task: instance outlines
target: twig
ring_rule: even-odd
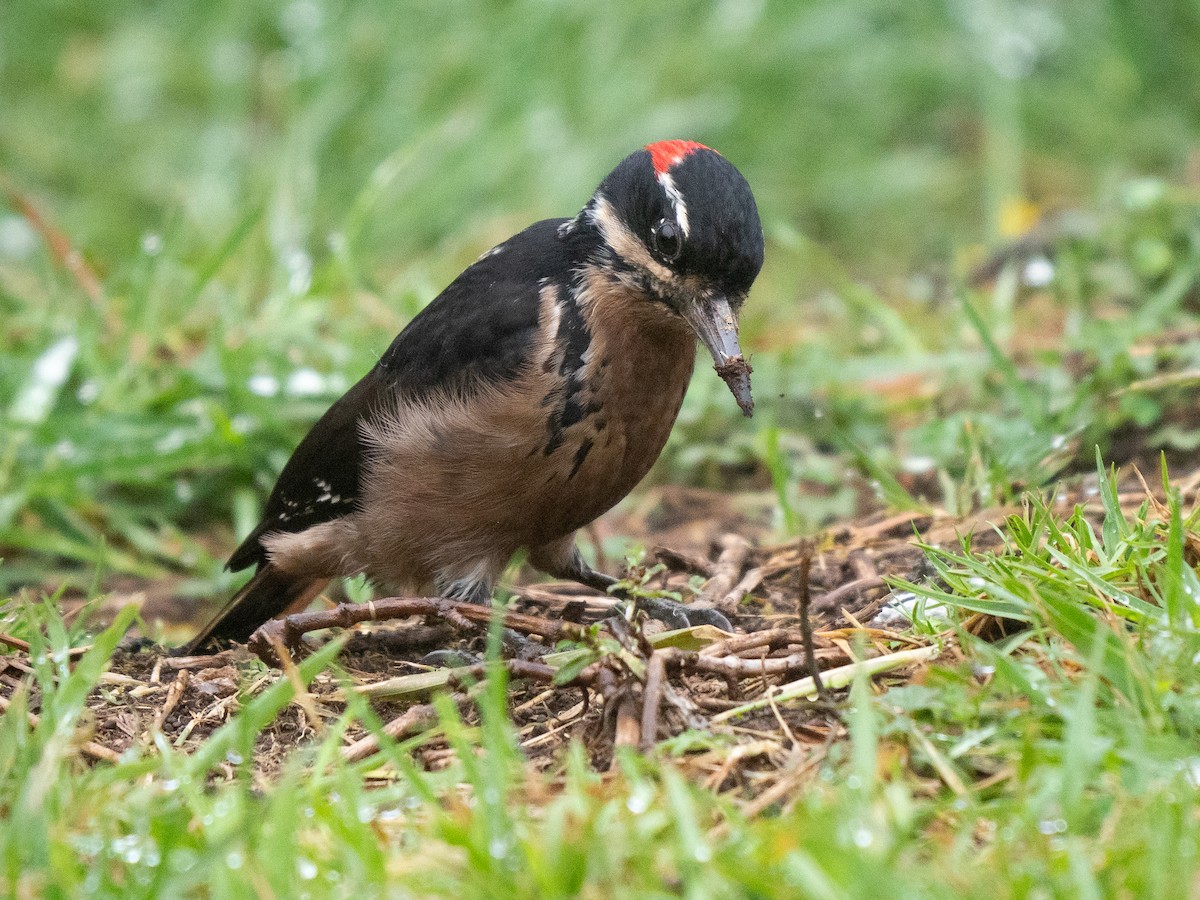
[[[563,639],[584,640],[587,630],[575,624],[501,610],[494,610],[490,607],[438,598],[416,598],[394,597],[374,601],[368,604],[345,603],[328,610],[296,614],[267,622],[251,635],[249,649],[270,666],[276,664],[274,645],[278,640],[288,649],[297,650],[302,635],[311,631],[332,627],[347,628],[365,621],[378,621],[407,618],[413,616],[431,616],[455,623],[487,624],[494,616],[499,615],[505,628],[526,634],[536,634],[551,641]]]
[[[42,238],[55,262],[70,273],[89,299],[100,311],[110,332],[114,330],[117,323],[112,309],[102,309],[104,294],[101,281],[83,256],[63,233],[50,224],[29,198],[5,177],[0,174],[0,188],[14,208]]]
[[[740,580],[724,597],[717,601],[717,608],[727,611],[731,610],[736,612],[745,596],[755,590],[762,582],[764,573],[762,568],[756,567],[747,570]]]
[[[188,669],[217,668],[246,658],[241,648],[224,650],[215,654],[173,657],[169,656],[162,658],[162,666],[167,669],[177,670]]]
[[[707,578],[711,578],[714,574],[715,570],[714,564],[709,560],[679,550],[664,546],[658,546],[653,549],[651,553],[652,558],[667,565],[668,567],[702,575]]]
[[[661,703],[664,684],[666,677],[666,661],[670,651],[654,652],[647,663],[641,723],[641,749],[646,752],[652,748],[657,737],[659,709]]]
[[[4,633],[0,632],[0,643],[3,643],[15,649],[28,653],[30,649],[29,643],[23,640]]]
[[[812,672],[812,662],[816,660],[803,651],[780,657],[743,658],[735,656],[716,657],[697,654],[680,654],[680,667],[686,671],[698,671],[733,676],[741,678],[783,675],[799,672]],[[839,650],[831,649],[825,653],[839,655]]]
[[[0,633],[0,643],[6,644],[14,649],[22,651],[28,654],[30,651],[30,644],[23,640],[10,635],[6,633]],[[82,656],[91,648],[91,644],[86,646],[74,647],[68,649],[67,654],[69,658],[74,659]]]
[[[525,749],[534,749],[545,744],[551,743],[554,738],[563,731],[575,726],[584,708],[585,703],[581,702],[558,718],[558,724],[539,734],[522,742],[520,746]]]
[[[853,529],[852,534],[855,543],[860,546],[895,532],[906,531],[910,537],[914,529],[920,527],[917,523],[927,520],[932,520],[932,516],[926,511],[917,510],[903,512],[875,523]]]
[[[767,695],[770,702],[770,708],[775,718],[781,729],[788,738],[793,748],[797,748],[799,744],[795,735],[790,727],[784,719],[774,698]]]
[[[429,727],[437,721],[437,713],[432,704],[421,704],[410,708],[401,715],[385,724],[382,729],[383,733],[394,740],[398,740]],[[379,749],[379,737],[375,734],[371,734],[342,749],[341,754],[343,761],[352,763],[360,761],[377,753]],[[463,695],[455,695],[454,699],[461,704],[467,698]]]
[[[909,730],[909,734],[924,753],[943,782],[959,797],[966,797],[970,792],[953,766],[936,748],[928,738],[921,730],[919,726],[914,724]]]
[[[809,582],[813,547],[811,542],[806,542],[801,545],[801,553],[798,573],[799,581],[799,601],[800,623],[805,654],[807,658],[811,676],[819,698],[823,701],[827,699],[817,663],[810,617],[810,589]]]
[[[190,672],[186,668],[179,671],[175,681],[170,685],[162,706],[155,717],[152,729],[160,732],[164,723],[176,707],[184,692],[190,680]]]
[[[739,579],[750,551],[751,545],[745,538],[735,534],[726,534],[720,538],[719,545],[721,549],[715,565],[713,574],[692,605],[715,608],[728,615],[737,614],[737,604],[736,599],[731,606],[728,602],[730,593]]]
[[[537,705],[544,702],[552,697],[557,693],[556,689],[552,687],[523,702],[512,709],[510,714],[513,719]]]
[[[765,646],[771,649],[786,647],[799,642],[795,633],[784,629],[767,629],[733,637],[713,643],[698,652],[703,656],[718,656],[734,655]]]
[[[825,750],[817,750],[792,772],[769,787],[742,808],[743,814],[747,819],[756,817],[776,803],[795,797],[800,793],[798,789],[802,783],[811,777],[826,754]]]
[[[640,743],[640,724],[636,709],[636,702],[628,692],[617,702],[613,760],[610,766],[610,771],[615,769],[617,762],[616,748],[623,746],[638,747]]]
[[[814,611],[821,612],[827,612],[835,610],[851,597],[860,593],[886,587],[886,583],[882,577],[875,575],[850,581],[816,598],[813,602]]]
[[[830,688],[840,688],[850,684],[860,672],[869,677],[889,670],[927,661],[937,656],[940,650],[935,644],[924,647],[901,651],[887,655],[849,664],[823,673],[823,677]],[[785,701],[798,698],[811,698],[818,696],[811,676],[779,687],[770,698],[760,698],[714,716],[711,721],[717,723],[754,711],[768,705],[773,701]]]
[[[293,701],[301,708],[313,732],[319,735],[324,733],[324,724],[316,710],[312,696],[305,684],[298,668],[280,639],[276,638],[272,643],[272,648],[278,660],[285,675],[293,687],[294,695]]]

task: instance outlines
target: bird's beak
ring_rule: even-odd
[[[743,413],[748,417],[752,416],[754,403],[751,393],[751,366],[744,358],[739,344],[737,319],[727,298],[719,294],[685,303],[683,315],[712,356],[716,371],[730,389]]]

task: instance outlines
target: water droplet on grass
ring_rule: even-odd
[[[303,856],[298,856],[296,860],[296,866],[299,877],[304,880],[313,880],[317,875],[319,870],[315,862]]]
[[[0,255],[16,260],[26,259],[37,249],[38,239],[36,233],[23,217],[15,215],[8,215],[0,219]]]
[[[1053,280],[1055,271],[1053,263],[1047,258],[1043,256],[1038,256],[1027,260],[1022,273],[1023,282],[1032,287],[1045,287]]]
[[[100,384],[94,379],[86,379],[79,387],[76,392],[76,398],[82,404],[86,405],[95,401],[99,394],[100,390]]]
[[[187,443],[187,435],[185,431],[177,428],[170,431],[155,442],[155,449],[162,454],[167,454],[180,449]]]
[[[263,397],[272,397],[278,394],[279,390],[279,380],[270,374],[259,374],[251,377],[247,382],[247,386],[251,393]]]
[[[652,797],[652,791],[647,787],[639,785],[633,789],[625,803],[630,812],[636,815],[640,815],[645,812],[650,808]]]
[[[305,367],[292,372],[288,377],[286,385],[286,391],[290,396],[301,397],[318,396],[326,392],[327,388],[326,381],[317,371],[311,368]]]
[[[311,286],[312,278],[312,261],[310,256],[302,251],[296,250],[288,255],[285,264],[288,274],[288,290],[293,296],[305,295]]]
[[[1059,818],[1053,819],[1044,819],[1039,821],[1038,826],[1039,832],[1044,835],[1049,835],[1065,833],[1068,826],[1064,819]]]
[[[489,843],[489,854],[495,859],[503,859],[507,857],[510,851],[511,845],[511,839],[505,836],[494,836]]]
[[[40,355],[34,363],[29,378],[18,393],[9,410],[9,419],[20,424],[37,424],[45,421],[53,408],[60,389],[67,379],[79,349],[79,341],[73,336],[66,336],[55,342]]]

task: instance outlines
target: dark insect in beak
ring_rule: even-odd
[[[726,296],[714,295],[710,297],[697,299],[684,306],[683,315],[713,358],[716,372],[726,383],[746,417],[752,416],[754,403],[751,392],[751,366],[743,356],[739,343],[737,319]]]

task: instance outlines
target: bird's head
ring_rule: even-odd
[[[719,153],[692,141],[673,140],[654,143],[628,156],[604,180],[579,217],[596,229],[603,249],[603,263],[613,276],[641,292],[668,317],[684,319],[712,355],[717,372],[726,382],[746,416],[753,412],[749,365],[742,354],[738,337],[738,313],[763,263],[763,234],[754,197],[743,175]]]

